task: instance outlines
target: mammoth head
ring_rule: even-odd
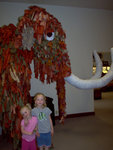
[[[47,75],[47,82],[49,83],[55,81],[60,78],[63,78],[70,75],[71,74],[70,63],[68,55],[66,48],[65,40],[66,36],[64,31],[63,30],[60,22],[46,11],[45,9],[38,7],[34,6],[30,6],[28,10],[25,10],[24,16],[20,17],[17,26],[17,38],[15,42],[15,47],[17,48],[21,48],[25,50],[33,51],[34,66],[36,79],[39,75],[40,76],[40,80],[43,81],[45,80],[45,75]]]

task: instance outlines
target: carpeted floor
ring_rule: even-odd
[[[102,93],[102,99],[100,100],[96,100],[94,101],[95,107],[95,115],[91,116],[87,116],[74,118],[66,119],[64,125],[62,125],[57,122],[56,121],[55,129],[55,133],[53,137],[53,141],[54,149],[52,150],[113,150],[113,92],[105,92],[107,93]],[[7,142],[4,138],[0,143],[0,150],[12,150],[12,145],[8,143]]]
[[[66,125],[61,125],[57,124],[55,127],[55,134],[53,139],[54,145],[55,146],[54,150],[113,150],[113,92],[110,92],[106,93],[102,93],[102,99],[100,100],[96,100],[94,101],[95,105],[95,115],[93,116],[77,117],[79,118],[66,119],[65,124]]]

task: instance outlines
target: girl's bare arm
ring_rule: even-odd
[[[51,134],[53,137],[54,131],[53,125],[52,121],[51,116],[49,116],[51,129]]]
[[[24,134],[28,135],[32,135],[32,132],[25,131],[24,127],[22,125],[21,128],[21,133]]]

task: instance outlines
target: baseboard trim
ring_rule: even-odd
[[[81,113],[71,114],[67,114],[66,118],[73,118],[86,116],[95,115],[95,112],[83,112],[85,113]],[[58,120],[59,118],[59,116],[55,116],[55,120]]]

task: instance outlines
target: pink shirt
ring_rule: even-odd
[[[24,118],[21,122],[21,126],[23,126],[25,131],[32,132],[33,132],[33,131],[35,128],[37,124],[37,118],[33,116],[29,121],[28,125],[26,126],[24,126]],[[34,133],[31,135],[22,134],[22,138],[29,142],[34,140],[35,138],[35,133]]]

